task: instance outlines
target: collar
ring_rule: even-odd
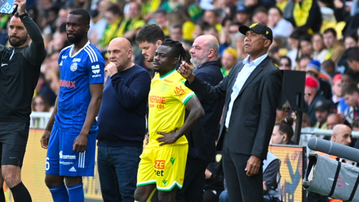
[[[250,56],[247,56],[243,61],[243,63],[244,65],[255,66],[255,67],[259,65],[268,55],[267,53],[263,55],[254,60],[255,61],[250,62]]]

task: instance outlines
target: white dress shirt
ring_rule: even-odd
[[[243,61],[244,66],[243,66],[242,70],[238,73],[235,83],[233,86],[231,96],[230,102],[228,108],[227,114],[225,122],[225,127],[229,129],[229,124],[233,106],[234,102],[242,88],[244,84],[254,70],[254,69],[269,55],[265,54],[251,62],[250,61],[250,56],[247,56]]]

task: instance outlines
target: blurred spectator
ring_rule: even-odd
[[[50,112],[50,106],[46,98],[42,95],[38,95],[34,97],[32,101],[31,107],[33,112]]]
[[[359,90],[357,86],[358,85],[350,85],[343,87],[342,94],[345,100],[345,103],[351,107],[352,107],[352,110],[350,114],[344,114],[349,122],[351,122],[356,118],[359,117],[359,109],[358,111],[359,103]],[[352,120],[350,121],[348,120],[349,117]]]
[[[227,47],[230,46],[235,34],[240,32],[238,32],[238,31],[240,24],[240,23],[234,21],[233,23],[230,19],[228,27],[227,26],[223,26],[222,29],[222,31],[220,35],[220,43],[227,46]]]
[[[225,49],[222,55],[221,60],[222,65],[221,70],[223,77],[227,76],[229,73],[232,67],[236,64],[237,60],[237,53],[235,49],[230,47]]]
[[[302,55],[299,59],[298,57],[298,62],[297,62],[298,64],[296,68],[296,70],[301,71],[307,71],[307,67],[312,60],[313,59],[309,56],[311,55]]]
[[[341,84],[342,74],[336,74],[333,79],[332,86],[332,93],[333,91],[332,102],[334,103],[334,107],[337,108],[339,102],[342,97],[342,86]]]
[[[40,75],[37,84],[35,88],[35,93],[33,94],[37,95],[35,96],[40,95],[46,99],[48,104],[53,107],[57,96],[53,91],[50,86],[47,82],[43,73],[40,73]]]
[[[53,35],[53,39],[48,43],[47,51],[49,55],[50,54],[54,52],[59,52],[64,48],[69,45],[70,45],[67,39],[66,26],[66,25],[64,22],[59,28],[58,27],[56,31]]]
[[[251,16],[249,11],[245,5],[239,5],[237,8],[237,10],[235,20],[236,21],[239,23],[241,24],[239,25],[244,25],[249,26],[251,23]]]
[[[344,43],[345,49],[349,49],[349,48],[358,46],[358,34],[357,32],[353,32],[350,34],[345,36],[344,39]]]
[[[293,31],[293,27],[291,23],[283,18],[283,14],[281,10],[277,7],[273,7],[269,9],[268,14],[268,23],[267,25],[272,29],[273,33],[273,37],[279,36],[284,37],[289,37],[289,36]]]
[[[187,10],[186,7],[181,7],[183,6],[179,7],[174,11],[170,12],[168,12],[167,17],[168,22],[168,26],[170,26],[173,24],[181,24],[182,26],[182,39],[185,40],[193,41],[194,34],[196,26],[191,20]],[[198,36],[202,34],[201,32],[200,32]]]
[[[97,9],[90,12],[92,19],[90,26],[89,35],[89,39],[93,45],[98,46],[99,46],[100,40],[103,34],[107,24],[105,16],[105,12],[114,4],[111,1],[107,0],[100,0],[98,3]]]
[[[142,6],[141,11],[142,12],[141,14],[143,18],[148,23],[153,16],[155,12],[159,7],[161,3],[161,0],[140,0],[141,6]]]
[[[147,24],[146,23],[142,18],[141,15],[141,6],[139,3],[133,2],[129,2],[128,5],[129,11],[129,15],[120,23],[120,27],[118,28],[117,35],[120,36],[124,37],[128,39],[132,42],[134,42],[137,31]]]
[[[337,112],[341,117],[343,120],[347,120],[350,123],[352,123],[354,118],[353,116],[354,108],[347,104],[344,98],[345,97],[341,98],[337,106]],[[342,74],[341,84],[342,92],[341,96],[343,96],[343,89],[350,85],[356,87],[357,85],[357,83],[354,76],[350,73],[348,72],[346,72]]]
[[[350,127],[346,125],[342,124],[337,124],[333,129],[333,133],[330,141],[335,142],[339,144],[342,144],[348,146],[351,144],[352,132]]]
[[[339,115],[335,113],[332,113],[328,115],[327,120],[327,125],[328,127],[326,128],[331,130],[335,127],[334,126],[341,123],[341,119]]]
[[[314,107],[315,107],[317,102],[321,101],[325,101],[326,99],[322,94],[321,96],[319,86],[319,82],[315,77],[308,75],[306,77],[304,95],[304,99],[307,106],[307,112],[310,118],[310,123],[313,127],[317,120],[316,120]]]
[[[317,121],[313,127],[316,128],[324,129],[328,129],[327,120],[329,114],[330,114],[332,107],[331,103],[328,102],[330,101],[320,100],[322,101],[318,101],[314,107],[315,115],[315,117]]]
[[[332,28],[329,28],[325,30],[323,34],[324,43],[326,47],[329,51],[326,55],[325,60],[329,59],[333,60],[333,62],[337,63],[343,53],[344,53],[345,49],[345,48],[342,42],[337,39],[337,34],[336,30]]]
[[[178,41],[182,41],[182,25],[178,23],[174,24],[173,23],[170,27],[169,32],[169,37],[173,40]]]
[[[348,64],[350,68],[351,69],[347,72],[352,72],[355,77],[357,84],[359,81],[359,47],[353,47],[346,50],[345,56]]]
[[[224,175],[222,165],[222,154],[218,152],[216,155],[215,162],[211,162],[207,167],[205,171],[205,182],[203,190],[204,190],[203,197],[203,202],[217,202],[219,201],[219,197],[221,193],[224,189]]]
[[[272,61],[276,66],[278,66],[280,57],[281,57],[280,51],[280,47],[273,45],[271,45],[269,49],[268,54]]]
[[[322,34],[318,33],[317,33],[313,35],[312,40],[312,46],[314,51],[313,54],[313,59],[318,60],[322,63],[322,62],[326,60],[325,58],[329,51],[325,48],[324,42]]]
[[[68,0],[66,1],[65,2],[65,7],[77,8],[81,8],[86,10],[89,11],[91,7],[91,0]]]
[[[239,61],[245,59],[248,55],[244,50],[244,40],[245,36],[239,32],[235,34],[233,40],[232,39],[232,44],[235,44],[231,46],[233,47],[234,46],[235,50],[236,49],[238,57],[237,56],[237,61]]]
[[[268,10],[264,7],[261,6],[261,7],[256,8],[253,13],[252,20],[253,23],[258,23],[267,24],[268,22]]]
[[[284,13],[283,17],[287,20],[291,22],[294,27],[301,27],[305,29],[308,33],[312,33],[319,32],[322,24],[322,17],[319,6],[317,2],[318,1],[306,0],[289,0],[285,8],[283,13]]]
[[[336,66],[334,62],[330,59],[328,60],[326,60],[321,64],[325,73],[329,75],[332,80],[334,76],[340,73],[341,72],[336,71]]]
[[[293,144],[293,142],[291,140],[294,134],[293,128],[292,127],[294,119],[288,117],[279,122],[276,122],[274,127],[273,130],[272,135],[270,140],[270,144]]]
[[[277,109],[276,112],[276,118],[275,122],[279,122],[283,120],[284,120],[284,119],[289,117],[289,112],[285,110],[279,109]]]
[[[222,26],[219,21],[218,14],[215,10],[205,10],[203,18],[203,21],[207,22],[209,25],[215,27],[215,28],[219,34],[220,34],[222,30]]]
[[[295,29],[290,35],[288,38],[288,42],[289,50],[287,54],[287,56],[291,59],[292,65],[292,70],[294,70],[296,68],[298,51],[299,45],[299,39],[302,35],[303,34],[301,30],[299,29]]]
[[[352,130],[355,131],[357,131],[358,133],[359,129],[359,117],[355,119],[354,119],[352,124],[351,127],[352,125]],[[359,138],[355,138],[356,142],[355,141],[354,147],[357,149],[359,149]]]
[[[312,57],[313,53],[313,49],[311,40],[311,36],[309,35],[302,35],[304,36],[300,37],[299,44],[299,54],[297,55],[308,55]]]
[[[107,23],[104,31],[102,36],[100,40],[99,46],[98,48],[103,51],[106,50],[109,43],[112,39],[118,37],[122,36],[123,33],[121,33],[119,28],[120,28],[122,20],[123,20],[123,14],[119,7],[119,5],[113,5],[107,9],[104,14]]]
[[[278,68],[282,70],[291,70],[291,61],[289,57],[287,56],[283,56],[281,57],[280,57],[279,61]]]
[[[163,9],[158,9],[154,14],[154,20],[157,25],[162,29],[165,35],[165,36],[169,36],[170,32],[167,21],[167,12]],[[177,41],[179,41],[178,39]]]
[[[309,64],[308,64],[306,68],[307,74],[309,74],[315,77],[319,82],[320,89],[320,93],[328,100],[331,100],[332,96],[332,91],[331,86],[329,82],[330,80],[329,76],[321,72],[321,66],[319,61],[315,60],[311,60]]]

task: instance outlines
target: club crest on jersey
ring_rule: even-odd
[[[97,63],[97,65],[92,65],[91,69],[92,68],[93,75],[94,74],[99,74],[100,72],[100,67]]]
[[[74,72],[75,71],[77,70],[78,66],[78,64],[76,63],[72,63],[70,67],[70,70]]]

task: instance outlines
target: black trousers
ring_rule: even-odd
[[[248,177],[245,170],[247,162],[250,157],[249,155],[240,154],[231,152],[226,143],[226,139],[225,137],[222,154],[222,158],[224,174],[226,181],[227,185],[229,202],[263,202],[263,176],[262,165],[259,169],[259,174],[249,177]]]
[[[210,162],[188,156],[187,161],[185,175],[184,182],[183,186],[181,190],[177,190],[176,201],[177,202],[203,202],[203,189],[205,181],[205,170]]]

